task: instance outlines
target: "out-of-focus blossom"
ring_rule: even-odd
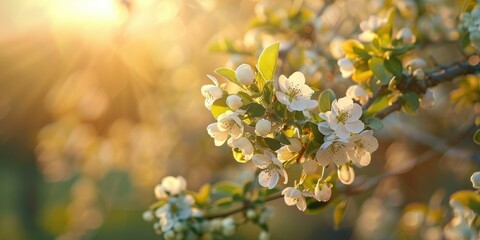
[[[346,92],[346,96],[354,100],[358,101],[362,105],[368,102],[369,97],[368,93],[362,86],[358,85],[353,85],[349,87]]]
[[[355,68],[353,63],[350,59],[346,58],[342,58],[337,61],[337,63],[338,65],[343,78],[349,78],[355,72]]]
[[[162,184],[157,185],[154,190],[155,194],[158,199],[164,199],[169,197],[170,196],[174,196],[178,195],[184,191],[186,190],[186,183],[185,179],[181,176],[173,177],[174,176],[169,176],[164,178],[163,179],[161,183]]]

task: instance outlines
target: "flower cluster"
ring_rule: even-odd
[[[477,4],[470,12],[466,12],[461,15],[462,24],[460,26],[461,29],[467,33],[468,33],[468,37],[470,42],[476,49],[480,49],[480,9]]]

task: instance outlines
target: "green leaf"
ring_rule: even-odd
[[[456,201],[463,205],[464,206],[469,208],[475,212],[476,214],[480,214],[480,195],[474,192],[474,191],[467,190],[463,190],[457,192],[452,195],[451,196],[451,201]]]
[[[223,97],[214,101],[212,105],[212,113],[215,119],[217,119],[219,115],[220,115],[226,112],[229,108],[227,104],[226,103],[226,96]]]
[[[380,80],[382,84],[386,84],[392,79],[393,75],[389,72],[386,69],[384,65],[384,61],[383,59],[378,57],[374,57],[368,61],[369,68],[371,69],[375,77],[376,77]]]
[[[275,137],[276,140],[286,145],[290,145],[291,144],[288,138],[281,132],[282,133],[277,133]]]
[[[316,214],[320,212],[332,202],[330,201],[324,202],[320,202],[313,198],[308,198],[307,201],[307,207],[305,211],[305,213],[312,214]]]
[[[354,53],[362,58],[367,60],[371,58],[370,54],[365,50],[354,46],[353,49],[353,51]]]
[[[266,144],[271,150],[276,151],[276,150],[280,149],[281,146],[280,142],[274,139],[270,138],[264,138],[264,140]]]
[[[333,213],[334,227],[334,229],[338,230],[339,226],[345,215],[346,205],[347,207],[347,202],[346,200],[342,200],[336,205]]]
[[[315,141],[310,141],[307,146],[305,152],[306,155],[310,155],[317,152],[321,145],[321,144]]]
[[[473,140],[476,144],[480,145],[480,129],[477,129],[475,133],[474,132]]]
[[[235,183],[227,181],[221,181],[213,185],[212,189],[213,193],[217,194],[233,196],[235,194],[240,194],[242,190],[241,186]]]
[[[394,75],[400,78],[401,77],[403,76],[403,67],[402,63],[397,57],[391,56],[390,58],[384,61],[384,65],[387,70]]]
[[[275,73],[278,56],[280,43],[278,42],[271,45],[264,49],[262,53],[260,54],[258,62],[258,69],[260,73],[263,78],[263,82],[258,82],[259,86],[259,89],[262,90],[263,88],[264,83],[273,79]]]
[[[243,85],[239,83],[237,79],[236,78],[235,71],[231,69],[223,67],[222,68],[218,68],[213,71],[218,74],[235,84],[243,88]]]
[[[303,129],[310,129],[314,136],[314,140],[318,142],[323,142],[323,136],[320,132],[318,128],[318,125],[312,122],[308,121],[303,125]]]
[[[383,128],[383,124],[381,120],[377,118],[373,117],[368,117],[370,118],[366,118],[364,122],[370,129],[374,130],[378,130]]]
[[[210,200],[210,195],[211,185],[207,183],[208,184],[204,184],[200,189],[198,193],[194,194],[195,203],[201,206],[203,206],[207,204]]]
[[[413,92],[409,92],[402,94],[399,99],[402,105],[402,111],[403,111],[408,114],[412,114],[410,115],[416,114],[420,104],[419,103],[419,98],[417,94]]]
[[[244,92],[240,91],[236,93],[238,94],[237,95],[241,97],[242,98],[242,102],[245,104],[248,104],[254,101],[250,95]]]
[[[320,93],[318,100],[318,105],[320,113],[321,112],[325,112],[330,111],[332,102],[336,99],[335,93],[330,89],[326,89]]]
[[[214,205],[220,207],[227,207],[233,204],[234,202],[233,198],[231,197],[223,197],[225,198],[221,198],[214,202]]]
[[[272,103],[272,99],[274,92],[273,85],[273,81],[267,81],[264,86],[263,91],[263,99],[266,104],[270,105]]]
[[[263,106],[255,102],[252,102],[241,107],[241,109],[246,110],[247,113],[250,118],[259,117],[263,116],[266,110]]]

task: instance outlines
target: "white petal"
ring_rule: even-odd
[[[337,173],[339,179],[343,184],[347,185],[352,184],[355,178],[355,174],[352,167],[346,166],[348,165],[343,165],[338,168]]]
[[[311,110],[317,107],[318,106],[318,102],[314,100],[305,100],[305,106],[306,104],[305,110]]]
[[[287,83],[288,79],[283,75],[281,75],[278,80],[279,86],[281,91],[284,92],[288,92],[289,88],[289,84]]]
[[[259,175],[259,181],[260,185],[264,187],[268,187],[270,189],[274,188],[277,184],[279,179],[279,174],[277,171],[268,169],[264,169],[266,170],[261,171]]]
[[[326,167],[330,162],[331,157],[327,156],[327,154],[330,155],[330,154],[327,149],[319,149],[316,154],[315,159],[321,166]]]
[[[359,120],[363,113],[362,111],[362,107],[359,104],[355,103],[353,103],[350,114],[349,121],[352,120]]]
[[[296,85],[297,85],[301,86],[305,84],[305,79],[304,74],[298,71],[290,75],[290,78],[289,76],[288,81]]]
[[[358,120],[353,122],[348,122],[345,124],[345,128],[350,132],[355,133],[360,133],[364,128],[364,123],[362,121]]]
[[[348,139],[350,137],[350,133],[346,128],[344,124],[338,124],[338,126],[335,130],[335,132],[340,139]]]
[[[307,206],[305,198],[303,196],[299,198],[297,204],[296,203],[297,208],[301,211],[305,211],[305,210]]]
[[[252,161],[258,168],[263,169],[267,168],[271,163],[272,165],[272,160],[266,156],[262,154],[256,154],[252,156]]]
[[[294,111],[302,111],[306,109],[306,102],[303,100],[301,100],[293,99],[290,105],[288,106],[289,108],[290,109]]]
[[[207,73],[207,77],[216,85],[214,86],[219,86],[218,80],[213,76],[208,74]]]
[[[338,99],[337,104],[336,104],[339,110],[341,110],[339,109],[345,110],[349,109],[348,110],[352,109],[353,104],[353,100],[351,98],[347,97],[343,97],[343,98]]]
[[[275,94],[276,94],[276,96],[277,100],[283,104],[288,106],[289,104],[290,106],[290,101],[288,96],[282,92],[277,91]]]
[[[367,151],[371,153],[377,150],[379,145],[377,140],[374,136],[370,135],[366,135],[362,136],[362,143]]]

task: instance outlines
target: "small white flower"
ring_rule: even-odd
[[[247,138],[243,137],[241,137],[237,139],[230,138],[232,139],[229,139],[228,144],[231,148],[238,149],[241,151],[244,156],[245,160],[250,160],[252,157],[254,153],[254,147],[251,142]]]
[[[150,222],[154,220],[155,219],[152,211],[148,210],[144,212],[142,216],[145,221]]]
[[[368,93],[362,86],[358,85],[353,85],[349,87],[346,92],[346,96],[352,99],[357,101],[362,105],[363,105],[368,102],[369,97]]]
[[[364,42],[370,42],[375,38],[376,34],[375,32],[387,22],[386,19],[377,17],[373,15],[369,17],[369,19],[360,23],[360,27],[363,32],[359,35],[359,39]]]
[[[332,111],[328,111],[323,115],[319,115],[322,117],[326,117],[326,121],[331,129],[335,131],[336,134],[339,138],[344,140],[349,138],[351,133],[357,133],[361,132],[364,128],[363,122],[359,120],[362,114],[362,109],[360,105],[356,103],[354,103],[352,99],[348,97],[344,97],[339,99],[332,102]]]
[[[378,146],[378,141],[373,135],[373,131],[367,130],[359,134],[355,135],[350,138],[350,142],[352,143],[353,147],[348,150],[347,153],[348,158],[356,164],[360,166],[366,166],[370,164],[371,158],[371,153],[377,150]]]
[[[329,165],[330,162],[332,162],[338,166],[342,165],[346,163],[347,163],[347,151],[351,148],[351,144],[340,141],[335,141],[331,142],[325,142],[317,152],[315,158],[316,160],[320,165],[325,167]]]
[[[470,179],[474,188],[479,189],[480,189],[480,171],[478,172],[473,173]]]
[[[205,107],[209,110],[211,110],[214,101],[222,97],[223,93],[219,86],[218,82],[216,78],[210,75],[206,75],[213,81],[214,85],[210,84],[201,86],[201,91],[202,95],[206,98],[205,101]]]
[[[255,133],[260,136],[264,137],[270,133],[272,128],[272,123],[268,120],[264,119],[260,119],[256,124],[255,129]]]
[[[235,69],[235,74],[237,79],[241,84],[248,85],[252,84],[255,78],[255,75],[250,65],[244,63],[237,67],[236,71]]]
[[[210,136],[214,139],[216,146],[222,146],[227,139],[229,135],[233,138],[238,138],[243,135],[244,127],[239,117],[238,118],[238,113],[227,110],[226,112],[218,116],[217,123],[213,123],[207,126],[207,131]]]
[[[287,205],[290,206],[296,205],[299,210],[304,212],[307,206],[306,201],[303,194],[299,189],[292,187],[287,187],[282,191],[282,195],[284,195],[284,200]]]
[[[259,182],[261,186],[266,187],[270,189],[274,188],[277,184],[280,176],[284,177],[285,181],[284,182],[285,185],[288,181],[288,177],[286,172],[281,162],[277,159],[273,153],[266,151],[265,150],[264,154],[255,154],[252,158],[253,163],[262,170],[259,175]]]
[[[335,37],[330,43],[329,45],[330,51],[332,55],[335,59],[339,59],[343,57],[344,55],[344,53],[342,49],[342,46],[344,39],[339,37]]]
[[[343,78],[349,78],[355,72],[355,68],[353,63],[350,59],[346,58],[342,58],[337,61],[337,63],[338,65]]]
[[[168,177],[163,178],[161,184],[157,185],[154,190],[155,194],[158,199],[161,199],[168,198],[168,196],[173,196],[178,195],[184,191],[186,190],[186,180],[181,176],[176,177],[170,176],[166,176]]]
[[[163,232],[169,231],[179,221],[186,220],[191,216],[192,212],[192,206],[194,203],[194,199],[189,195],[184,196],[180,195],[182,196],[172,197],[168,198],[168,200],[166,204],[159,208],[155,210],[155,215],[160,219],[160,223],[162,227]]]
[[[428,89],[420,100],[420,106],[423,108],[429,108],[433,107],[436,103],[436,101],[434,97],[433,92],[429,90]]]
[[[223,235],[228,236],[232,236],[235,232],[236,224],[234,219],[230,217],[226,217],[228,218],[223,219],[222,224],[222,231]]]
[[[269,240],[270,238],[270,236],[269,232],[262,230],[259,235],[259,240]]]
[[[314,197],[317,201],[322,202],[326,202],[330,200],[332,193],[331,186],[327,186],[329,185],[325,183],[321,183],[319,179],[315,187],[314,193]]]
[[[281,148],[276,151],[278,160],[283,163],[289,160],[290,160],[296,156],[296,154],[302,150],[302,144],[300,140],[296,138],[290,138],[289,140],[291,144],[289,145],[282,146]]]
[[[232,95],[229,95],[226,100],[228,107],[234,110],[236,110],[242,106],[243,106],[242,98],[235,94]]]
[[[350,185],[354,181],[355,177],[355,173],[352,167],[347,165],[348,164],[343,164],[345,165],[340,166],[337,170],[338,179],[344,184],[346,185]]]
[[[300,111],[309,110],[317,107],[317,101],[311,100],[311,97],[314,92],[309,86],[305,84],[305,78],[302,72],[295,72],[288,78],[283,75],[280,76],[278,81],[280,89],[279,91],[276,91],[276,97],[282,104],[286,105],[289,111]]]
[[[414,44],[416,41],[416,36],[414,35],[413,34],[410,28],[406,27],[403,27],[396,35],[396,39],[401,39],[404,43],[409,44]]]

